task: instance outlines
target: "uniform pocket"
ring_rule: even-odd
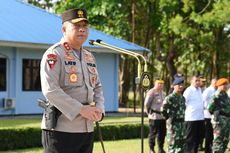
[[[81,68],[76,66],[77,65],[65,65],[65,85],[68,86],[83,86],[83,76]]]

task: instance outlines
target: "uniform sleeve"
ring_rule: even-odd
[[[169,97],[166,97],[163,102],[163,104],[161,108],[162,113],[164,117],[168,118],[169,113],[168,115],[168,113],[170,101],[169,102]]]
[[[207,107],[208,111],[212,114],[213,114],[216,108],[216,102],[215,101],[217,100],[216,96],[213,96],[210,101]]]
[[[146,97],[144,103],[147,113],[151,112],[150,111],[153,99],[153,93],[152,95],[153,90],[152,89],[148,91],[146,95]]]
[[[186,105],[189,101],[189,98],[190,88],[188,88],[184,91],[183,95],[185,99],[185,103]]]
[[[223,112],[223,114],[224,114],[229,117],[230,117],[230,99],[227,94],[228,93],[224,93],[222,98],[223,106],[221,108],[221,112]]]
[[[100,82],[100,77],[97,69],[97,76],[97,77],[95,86],[93,90],[94,92],[94,96],[93,98],[95,99],[93,99],[96,104],[96,107],[101,109],[103,111],[103,115],[105,113],[104,100],[103,90],[101,80]],[[97,64],[96,65],[96,60],[95,57],[91,54],[93,53],[90,53],[94,60],[95,64],[96,66]],[[97,66],[95,67],[97,68]]]
[[[209,95],[208,90],[205,90],[202,95],[202,97],[204,104],[204,108],[207,109],[208,103],[210,99],[209,100]]]
[[[99,77],[99,73],[98,75],[97,82],[94,89],[94,100],[96,103],[96,107],[101,109],[103,112],[104,113],[105,113],[104,100],[102,85]]]
[[[42,91],[44,95],[49,101],[52,104],[66,116],[69,120],[73,120],[79,113],[82,106],[82,104],[75,99],[65,93],[60,87],[59,83],[60,79],[60,75],[62,66],[61,59],[60,55],[57,54],[56,50],[47,50],[43,56],[41,63],[40,69],[41,83]],[[50,57],[53,57],[54,59],[50,61]]]

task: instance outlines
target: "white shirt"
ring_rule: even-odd
[[[210,120],[211,116],[211,115],[207,109],[208,104],[209,104],[212,97],[215,92],[215,88],[212,86],[210,86],[206,89],[205,89],[202,95],[204,104],[204,110],[205,108],[204,112],[204,116],[205,118],[209,118]]]
[[[202,98],[202,93],[200,88],[195,88],[195,87],[191,85],[185,91],[183,95],[185,97],[186,101],[185,119],[185,121],[195,121],[204,120],[204,106]]]
[[[230,98],[230,87],[227,92],[227,93]]]

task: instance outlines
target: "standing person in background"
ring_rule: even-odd
[[[230,82],[228,85],[227,95],[228,93],[229,99],[230,97]],[[228,146],[227,151],[230,151],[230,148]],[[229,136],[230,138],[230,135]]]
[[[148,91],[146,97],[145,101],[145,105],[147,112],[149,120],[149,125],[150,129],[149,134],[149,143],[150,153],[155,153],[154,149],[155,145],[155,140],[157,135],[158,148],[159,152],[160,153],[165,153],[164,148],[163,150],[166,131],[166,123],[165,119],[161,113],[160,115],[160,109],[163,103],[164,97],[163,91],[164,81],[160,79],[156,79],[154,85],[154,87]]]
[[[186,101],[185,120],[185,138],[186,136],[185,145],[185,153],[197,153],[198,151],[198,147],[200,139],[201,132],[203,132],[201,128],[203,126],[204,122],[204,111],[203,113],[204,107],[202,97],[202,93],[200,87],[200,77],[198,76],[193,76],[191,80],[191,85],[184,91],[183,96],[185,97]]]
[[[182,94],[182,93],[184,89],[184,78],[182,77],[180,78],[176,78],[173,82],[173,86],[174,88],[173,93],[169,94],[165,99],[163,103],[163,105],[161,109],[163,114],[167,120],[166,119],[167,125],[167,131],[168,149],[168,153],[184,153],[184,124],[185,104],[185,99]]]
[[[209,112],[207,107],[209,104],[213,95],[214,95],[216,89],[215,88],[216,79],[212,79],[211,81],[211,85],[207,88],[204,91],[202,95],[204,103],[204,107],[205,111],[204,109],[205,125],[205,153],[212,153],[212,148],[213,134],[213,130],[211,122],[211,114]]]
[[[213,144],[213,153],[224,153],[227,147],[229,141],[230,113],[230,99],[227,94],[226,91],[227,91],[228,79],[224,78],[220,78],[222,79],[218,79],[216,83],[217,90],[214,95],[209,105],[208,104],[208,109],[211,114],[213,114],[212,121],[214,137]]]
[[[42,91],[49,103],[49,105],[53,105],[61,114],[57,120],[57,125],[51,129],[47,126],[48,124],[47,115],[43,115],[43,118],[41,126],[42,130],[42,142],[44,150],[44,153],[92,153],[93,149],[94,131],[94,123],[102,120],[104,112],[104,99],[102,90],[102,86],[100,81],[94,56],[88,51],[83,48],[83,43],[87,40],[88,34],[88,23],[86,10],[82,9],[72,9],[62,13],[62,27],[63,37],[61,41],[49,48],[44,54],[41,63],[41,67],[40,71]],[[95,103],[94,107],[90,103]]]
[[[200,87],[202,91],[202,94],[203,92],[206,88],[206,78],[202,75],[198,76],[200,77]]]
[[[206,149],[203,147],[203,143],[205,138],[205,132],[202,132],[200,136],[199,144],[198,149],[199,151],[203,151]],[[202,75],[198,76],[200,77],[200,87],[202,92],[203,94],[203,92],[206,88],[206,78]],[[205,131],[205,124],[202,124],[202,128],[201,126],[202,131]]]
[[[177,72],[173,77],[173,81],[179,78],[185,77],[183,75],[183,74]],[[172,83],[171,85],[168,93],[170,94],[171,93],[174,91],[174,87]],[[182,91],[182,93],[183,93],[183,92]]]

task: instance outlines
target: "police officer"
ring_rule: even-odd
[[[163,105],[161,109],[163,114],[167,119],[167,131],[168,149],[168,153],[184,153],[184,124],[185,104],[185,99],[182,94],[182,93],[184,89],[184,78],[182,77],[178,78],[176,78],[173,82],[174,91],[166,97],[163,103]]]
[[[163,103],[164,97],[163,91],[162,91],[164,83],[164,81],[158,78],[155,80],[154,87],[148,91],[146,97],[145,101],[145,105],[147,112],[149,120],[150,131],[149,132],[149,143],[150,153],[155,153],[154,149],[156,136],[157,136],[158,146],[159,153],[165,153],[164,149],[163,149],[166,132],[166,123],[165,119],[161,113],[160,115],[160,110]]]
[[[46,125],[45,115],[43,118],[41,127],[42,129],[42,142],[44,149],[44,153],[92,153],[93,147],[93,131],[94,127],[93,124],[95,121],[99,121],[103,118],[104,108],[104,99],[102,91],[102,86],[100,81],[94,56],[88,51],[82,47],[82,45],[88,37],[88,23],[86,10],[82,9],[72,9],[62,13],[62,27],[63,37],[61,41],[49,48],[44,54],[41,63],[41,71],[40,69],[42,92],[51,105],[54,105],[61,113],[61,114],[57,121],[57,126],[53,129],[48,129]],[[94,102],[95,106],[89,105]]]
[[[211,114],[213,114],[212,119],[213,131],[214,135],[213,144],[213,153],[224,153],[227,147],[229,139],[230,116],[230,99],[227,94],[226,91],[227,89],[228,79],[224,78],[220,78],[222,79],[217,80],[216,84],[217,90],[214,95],[209,105],[208,104],[208,109]]]

